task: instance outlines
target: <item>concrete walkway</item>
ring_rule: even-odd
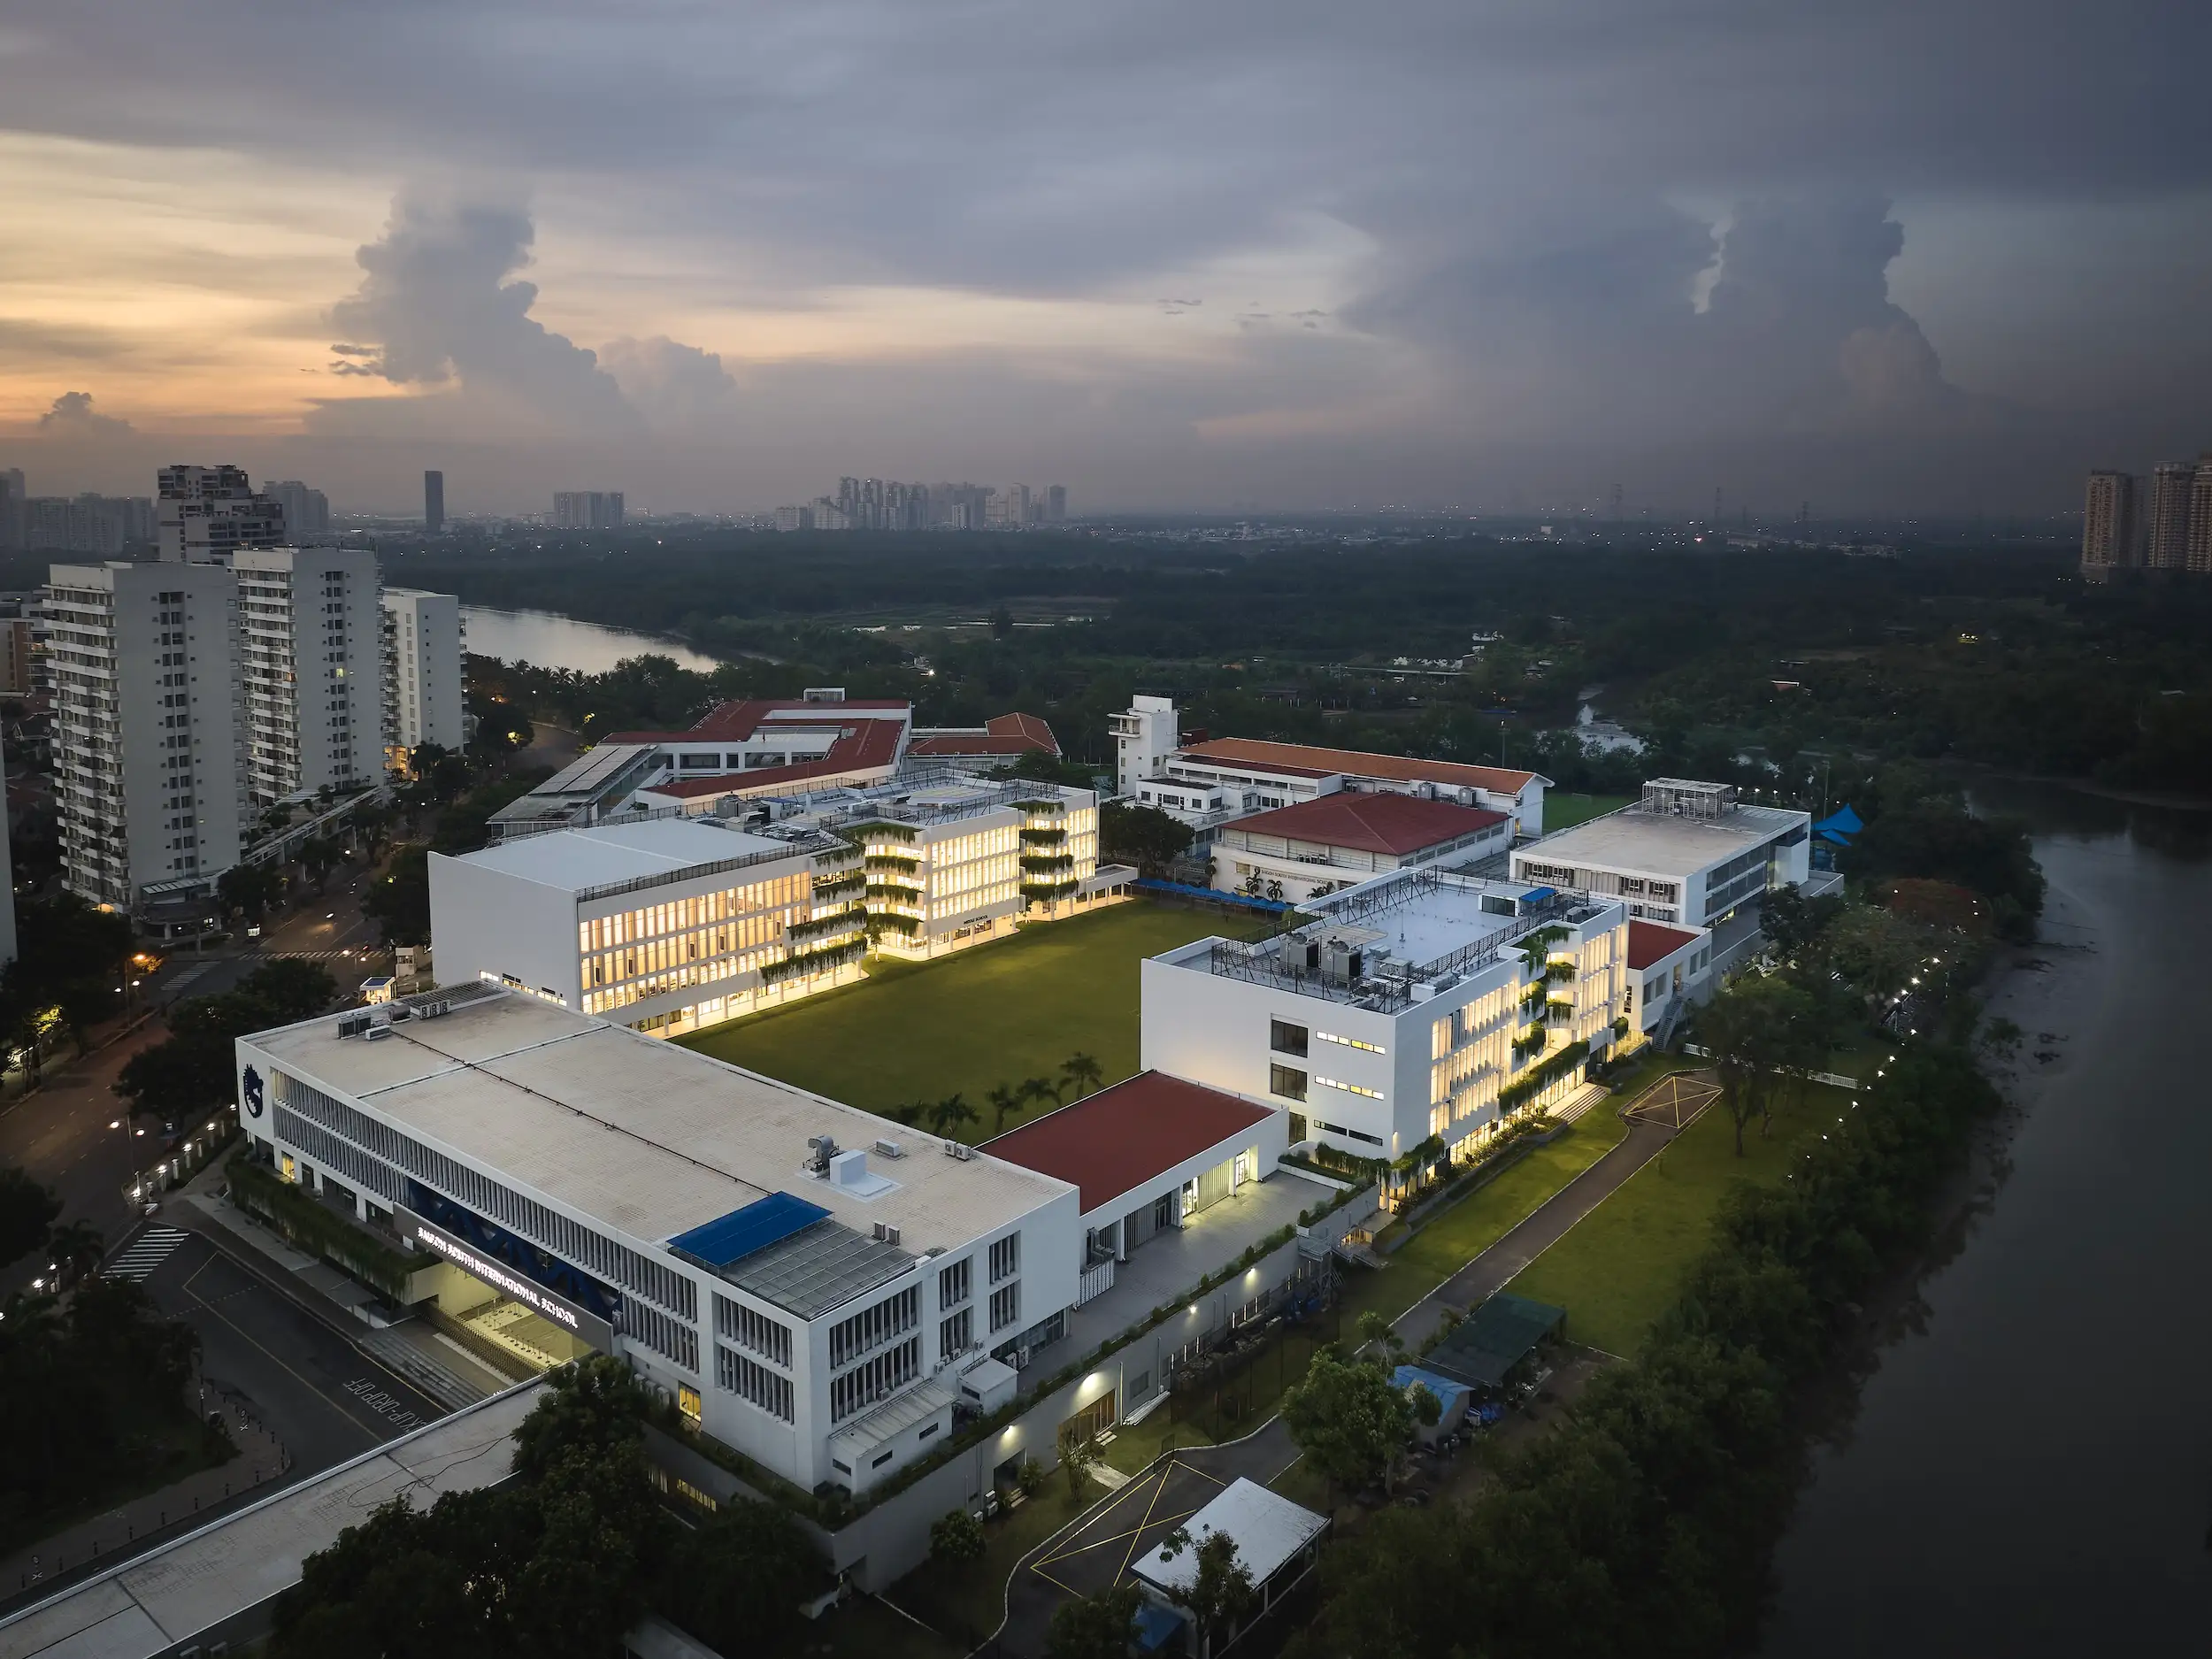
[[[1394,1328],[1409,1349],[1417,1348],[1442,1324],[1447,1311],[1464,1314],[1498,1291],[1628,1180],[1681,1132],[1655,1123],[1633,1125],[1624,1140],[1397,1320]]]

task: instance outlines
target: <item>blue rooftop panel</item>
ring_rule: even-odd
[[[719,1270],[828,1217],[827,1210],[788,1194],[777,1192],[667,1240],[670,1248],[701,1260]]]

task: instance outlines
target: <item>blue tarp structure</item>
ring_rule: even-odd
[[[1179,1649],[1182,1646],[1181,1634],[1186,1620],[1183,1615],[1153,1601],[1147,1601],[1141,1603],[1134,1621],[1138,1647],[1146,1652],[1156,1652],[1172,1645]]]
[[[1862,832],[1865,825],[1850,805],[1846,804],[1836,812],[1812,826],[1812,833],[1835,845],[1849,846],[1851,837]]]
[[[1393,1372],[1393,1385],[1403,1393],[1417,1383],[1426,1387],[1439,1400],[1441,1409],[1436,1432],[1448,1432],[1460,1422],[1471,1391],[1466,1384],[1422,1367],[1410,1364],[1400,1364]]]
[[[1213,902],[1248,908],[1271,914],[1281,914],[1292,909],[1289,903],[1263,899],[1224,890],[1145,878],[1131,884],[1138,891],[1178,897],[1194,898]]]

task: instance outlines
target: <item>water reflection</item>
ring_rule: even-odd
[[[1966,787],[1976,811],[2027,821],[2035,834],[2078,841],[2124,836],[2137,847],[2186,863],[2200,863],[2212,856],[2212,810],[2121,799],[2055,783],[1977,776]]]
[[[508,662],[526,662],[535,666],[570,669],[590,675],[609,672],[623,660],[650,653],[673,658],[680,668],[710,672],[718,663],[675,641],[541,611],[514,611],[463,606],[471,653]]]

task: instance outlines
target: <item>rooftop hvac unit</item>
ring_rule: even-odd
[[[895,1140],[887,1139],[877,1139],[873,1143],[873,1150],[880,1156],[894,1160],[903,1158],[906,1155],[901,1143]]]
[[[364,1033],[365,1040],[373,1041],[389,1038],[393,1034],[391,1026],[388,1024],[377,1023],[371,1025]]]
[[[968,1161],[975,1156],[972,1148],[962,1143],[948,1140],[941,1144],[945,1156],[962,1161]]]
[[[901,1231],[897,1226],[878,1222],[873,1225],[873,1236],[879,1241],[894,1247],[901,1243]]]
[[[374,1023],[372,1016],[366,1012],[342,1018],[337,1022],[336,1035],[342,1039],[358,1036],[368,1031]]]
[[[827,1177],[832,1158],[835,1156],[838,1149],[833,1136],[824,1135],[808,1138],[809,1156],[803,1167],[810,1173],[819,1177]]]
[[[440,997],[411,1005],[414,1018],[428,1019],[441,1017],[449,1012],[452,1005],[449,999]]]

